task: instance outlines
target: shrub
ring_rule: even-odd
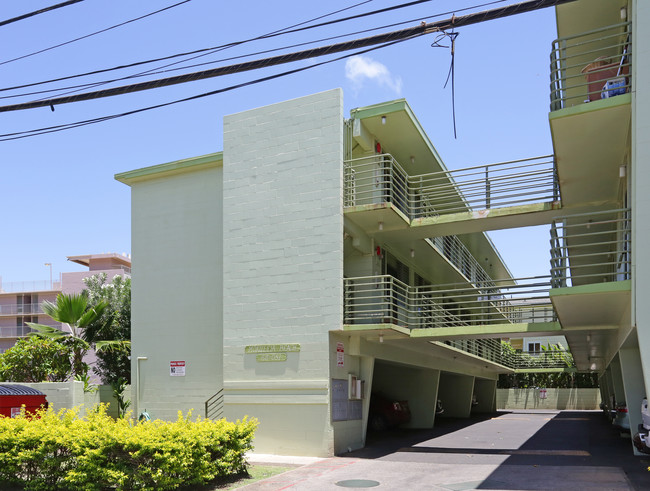
[[[70,348],[53,340],[34,337],[30,337],[17,340],[15,345],[0,355],[0,381],[28,382],[59,381],[64,381],[68,379],[71,371],[70,357],[71,353]]]
[[[246,471],[245,452],[252,448],[251,443],[257,423],[254,419],[233,422],[195,419],[180,414],[176,422],[155,421],[135,423],[127,419],[114,420],[106,415],[104,406],[100,405],[95,412],[91,412],[84,418],[78,418],[76,410],[43,411],[34,419],[25,415],[12,419],[0,416],[0,483],[23,486],[31,490],[75,489],[98,490],[109,488],[124,489],[174,489],[180,486],[198,486],[220,477],[241,473]]]

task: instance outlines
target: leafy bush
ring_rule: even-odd
[[[34,337],[30,337],[17,340],[15,345],[0,355],[0,381],[27,382],[38,382],[49,381],[53,382],[64,381],[69,378],[71,368],[70,359],[71,352],[70,348],[53,340]]]
[[[12,419],[0,416],[0,484],[21,485],[30,490],[76,489],[95,490],[114,488],[123,490],[138,489],[174,489],[180,486],[198,486],[218,478],[246,471],[245,452],[252,448],[251,442],[258,422],[246,419],[234,423],[223,420],[216,421],[199,419],[192,421],[189,414],[185,417],[180,413],[177,422],[156,421],[136,423],[126,419],[114,420],[106,415],[105,406],[101,405],[83,419],[78,417],[76,410],[42,411],[37,418],[21,417]]]

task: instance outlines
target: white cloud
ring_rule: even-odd
[[[387,67],[381,63],[369,57],[358,55],[350,58],[346,61],[345,70],[346,78],[351,81],[355,89],[361,89],[366,79],[373,80],[381,86],[387,87],[398,95],[401,95],[402,82],[401,77],[393,77]]]

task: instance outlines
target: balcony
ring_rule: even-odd
[[[28,304],[16,304],[0,305],[0,315],[11,316],[20,315],[39,314],[43,314],[42,303],[30,303]]]
[[[368,329],[373,330],[392,329],[414,338],[445,339],[499,335],[510,336],[523,333],[558,331],[559,327],[549,296],[550,283],[547,277],[516,280],[486,282],[468,287],[467,283],[446,285],[410,286],[388,275],[344,279],[344,328],[351,330]]]
[[[551,226],[551,265],[552,281],[551,300],[575,358],[578,368],[595,370],[605,368],[597,365],[606,359],[608,346],[617,344],[618,330],[624,326],[629,326],[631,322],[631,218],[630,209],[617,209],[604,212],[567,216],[556,220]]]
[[[628,151],[628,130],[631,118],[632,66],[632,50],[631,23],[625,22],[557,39],[553,44],[551,56],[550,112],[549,117],[563,207],[568,208],[598,202],[610,207],[621,206],[621,177],[625,176],[625,164]]]
[[[608,99],[631,92],[631,72],[632,50],[631,23],[626,22],[558,39],[553,42],[551,56],[551,112],[585,103]]]
[[[346,160],[344,170],[344,208],[347,216],[370,233],[378,234],[409,230],[409,236],[422,239],[439,235],[454,235],[485,230],[544,223],[549,218],[530,213],[559,209],[559,191],[553,157],[541,157],[410,176],[390,153]],[[485,219],[481,225],[457,230],[448,228],[452,222]],[[527,223],[513,222],[513,216],[529,214]],[[442,225],[448,227],[447,233],[438,233],[434,229]]]

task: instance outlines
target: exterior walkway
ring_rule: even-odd
[[[248,490],[325,490],[358,489],[371,486],[375,489],[389,489],[461,491],[477,489],[496,490],[650,490],[650,457],[634,457],[629,437],[622,438],[617,430],[609,425],[601,411],[519,411],[500,411],[494,415],[466,420],[439,419],[434,430],[398,430],[378,435],[369,435],[367,448],[343,456],[320,460],[242,488]],[[251,462],[263,462],[263,456],[251,456]],[[292,463],[291,457],[283,461]]]

